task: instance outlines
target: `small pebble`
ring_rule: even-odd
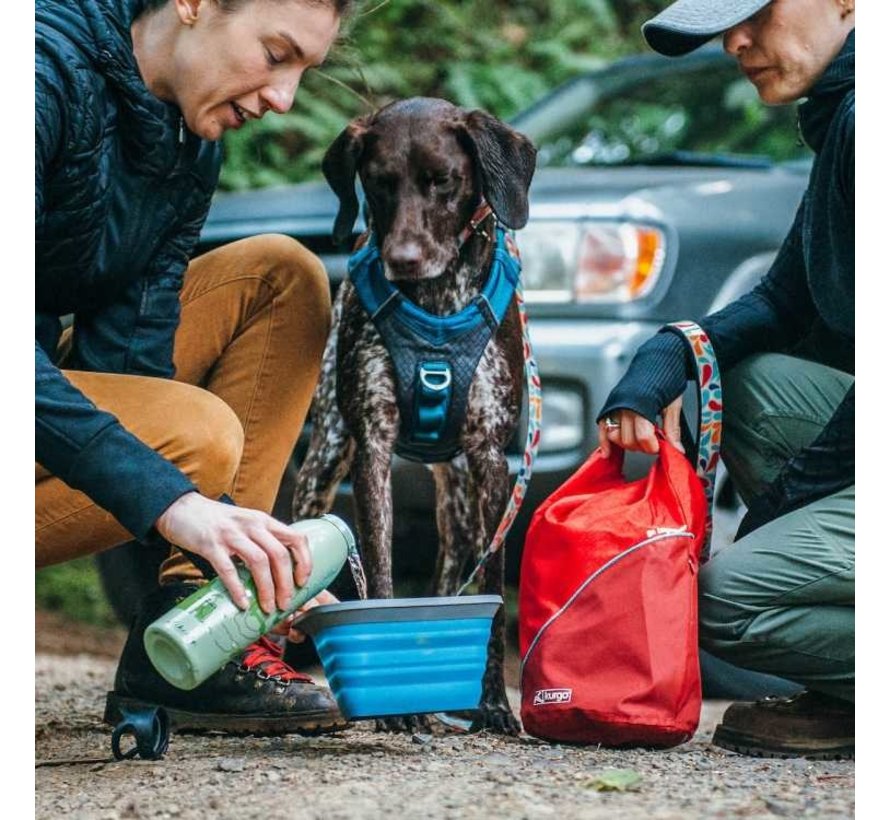
[[[217,765],[217,770],[225,772],[240,772],[244,770],[245,766],[245,762],[243,758],[222,758]]]
[[[785,816],[789,814],[789,808],[788,806],[771,799],[767,798],[764,801],[766,808],[773,813],[779,816]]]

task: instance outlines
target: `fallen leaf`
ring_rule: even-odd
[[[638,789],[642,781],[642,776],[636,771],[629,769],[617,769],[600,772],[584,786],[587,788],[591,788],[597,791],[633,791]]]

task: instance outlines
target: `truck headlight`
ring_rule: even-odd
[[[573,301],[585,303],[629,302],[643,297],[652,291],[663,269],[665,258],[665,236],[662,230],[650,224],[621,220],[586,220],[582,221],[541,220],[531,222],[517,234],[517,241],[522,257],[524,287],[528,300],[534,302]]]

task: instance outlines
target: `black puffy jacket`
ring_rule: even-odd
[[[62,316],[74,315],[73,347],[65,368],[172,378],[173,337],[179,320],[179,289],[219,176],[220,148],[188,132],[177,107],[154,97],[142,82],[133,53],[129,24],[141,11],[145,0],[36,0],[36,461],[113,514],[135,536],[146,537],[161,511],[195,485],[173,465],[126,431],[112,415],[100,410],[67,380],[55,363]]]

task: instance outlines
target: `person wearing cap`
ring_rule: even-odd
[[[716,552],[700,571],[700,646],[733,665],[791,680],[804,688],[793,697],[731,704],[714,734],[714,744],[742,753],[781,757],[849,757],[854,754],[854,339],[854,79],[855,69],[854,0],[678,0],[642,26],[650,47],[671,57],[688,53],[717,35],[767,105],[799,102],[800,135],[815,154],[808,185],[790,230],[767,274],[753,290],[718,312],[697,320],[712,342],[722,374],[724,413],[722,458],[748,510],[733,543]],[[681,395],[694,368],[681,337],[662,331],[642,346],[598,415],[602,447],[657,452],[654,423],[660,415],[668,441],[680,448]]]

